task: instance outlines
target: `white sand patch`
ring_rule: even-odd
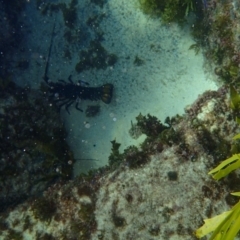
[[[218,89],[212,77],[206,74],[203,67],[203,57],[201,53],[196,56],[194,51],[188,49],[194,42],[191,37],[189,31],[189,27],[181,28],[174,24],[163,26],[158,19],[152,19],[142,13],[137,7],[137,1],[132,1],[122,0],[120,1],[110,1],[105,7],[105,11],[107,16],[100,25],[105,34],[103,45],[108,51],[116,54],[119,58],[117,64],[105,70],[101,70],[88,72],[90,79],[95,77],[99,83],[104,83],[109,82],[114,84],[114,96],[111,104],[107,105],[101,104],[101,112],[100,116],[87,120],[91,124],[91,128],[86,129],[82,123],[87,119],[83,116],[74,110],[70,116],[63,112],[68,129],[73,129],[70,133],[69,138],[69,142],[73,149],[76,157],[80,155],[82,159],[94,159],[97,161],[79,161],[76,163],[75,174],[89,169],[107,164],[111,146],[110,141],[115,139],[122,144],[121,149],[133,144],[137,144],[140,142],[132,139],[128,132],[131,126],[131,121],[135,122],[135,117],[140,113],[153,115],[164,121],[166,117],[184,113],[184,107],[190,104],[197,98],[199,94],[210,89]],[[137,57],[144,61],[140,67],[133,63]]]

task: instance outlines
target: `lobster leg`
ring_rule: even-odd
[[[58,108],[60,108],[65,105],[67,105],[71,102],[73,102],[73,100],[69,99],[71,100],[67,99],[68,100],[64,101],[58,105],[57,104]],[[71,104],[70,103],[70,105],[71,105]]]
[[[78,107],[79,102],[76,102],[75,108],[80,111],[83,112],[83,110]]]
[[[72,76],[70,75],[69,74],[68,81],[72,84],[74,84],[72,80]]]
[[[70,100],[66,105],[66,107],[65,108],[69,115],[70,115],[69,109],[68,109],[72,104],[74,101],[75,100]]]

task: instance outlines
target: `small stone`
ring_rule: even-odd
[[[178,176],[177,172],[173,171],[170,171],[166,174],[168,175],[168,179],[171,181],[176,181],[178,177]]]

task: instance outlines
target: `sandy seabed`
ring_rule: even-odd
[[[132,139],[129,133],[131,122],[135,122],[135,117],[140,113],[153,115],[164,121],[166,117],[184,113],[184,108],[196,100],[198,95],[208,90],[214,90],[218,87],[213,75],[206,70],[201,52],[197,55],[189,47],[195,43],[190,34],[191,23],[182,28],[175,24],[163,25],[159,19],[152,18],[142,13],[137,1],[121,0],[117,1],[109,1],[102,8],[86,1],[77,4],[78,18],[76,25],[79,30],[79,42],[70,46],[72,56],[71,60],[64,59],[63,53],[67,43],[63,36],[66,29],[61,13],[54,13],[54,16],[42,16],[31,1],[22,17],[29,31],[27,40],[29,48],[26,54],[31,56],[31,70],[16,77],[16,82],[22,85],[31,85],[34,89],[39,87],[44,73],[45,61],[47,55],[53,23],[55,18],[56,26],[52,53],[50,61],[49,76],[52,81],[59,79],[66,79],[71,74],[74,82],[80,79],[88,82],[92,86],[98,86],[105,83],[111,83],[115,86],[112,101],[109,105],[99,102],[102,111],[98,116],[91,118],[86,117],[84,113],[79,112],[72,107],[70,116],[63,108],[62,115],[68,134],[68,142],[77,160],[74,169],[75,176],[90,169],[106,165],[111,149],[111,141],[115,140],[121,143],[121,150],[132,144],[137,145],[142,141],[143,136],[136,140]],[[96,31],[103,33],[102,46],[110,53],[117,55],[118,59],[116,64],[106,69],[92,69],[78,74],[75,70],[75,66],[79,60],[79,52],[88,47],[89,41],[94,38]],[[98,15],[103,17],[96,30],[88,29],[86,22],[89,18]],[[85,110],[88,105],[92,105],[97,103],[86,101],[81,103],[81,108]],[[142,64],[136,64],[136,59],[140,59]]]

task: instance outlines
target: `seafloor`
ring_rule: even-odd
[[[15,71],[17,83],[23,85],[27,84],[34,88],[39,88],[44,73],[45,61],[47,57],[53,24],[56,23],[52,54],[50,59],[49,76],[52,81],[60,79],[67,80],[70,73],[74,82],[81,80],[88,82],[92,86],[97,86],[111,82],[114,86],[114,94],[111,104],[107,105],[101,102],[86,101],[81,103],[81,108],[85,111],[88,105],[100,105],[101,109],[99,115],[91,118],[71,107],[70,114],[63,110],[62,117],[68,133],[68,142],[77,161],[74,167],[74,175],[77,176],[81,172],[107,164],[111,146],[110,141],[115,139],[122,144],[122,150],[131,144],[138,144],[139,140],[132,139],[128,132],[136,117],[140,112],[145,115],[149,113],[164,121],[166,117],[184,113],[184,107],[194,101],[200,93],[210,89],[217,89],[214,77],[204,66],[204,61],[201,53],[197,54],[188,48],[195,43],[190,35],[190,23],[183,27],[174,24],[164,25],[160,21],[142,13],[139,8],[137,0],[133,1],[123,0],[119,1],[109,1],[102,7],[88,1],[82,1],[77,4],[77,17],[74,29],[70,29],[65,25],[61,11],[42,16],[40,11],[36,9],[36,2],[30,1],[27,5],[27,10],[23,12],[24,27],[28,33],[23,44],[29,48],[23,53],[16,53],[15,58],[31,58],[30,66],[28,71],[19,73]],[[111,66],[98,66],[79,72],[75,71],[75,66],[81,59],[79,52],[89,48],[90,41],[99,41],[109,54],[117,55],[117,62]],[[64,36],[69,31],[73,32],[70,44]],[[68,50],[71,57],[65,55]],[[97,47],[92,54],[97,54]],[[39,9],[45,7],[40,5]]]
[[[237,200],[228,192],[237,191],[238,187],[237,174],[225,181],[215,182],[206,174],[209,170],[223,155],[232,137],[239,129],[229,111],[229,105],[228,88],[222,88],[217,91],[205,93],[192,105],[187,108],[184,117],[175,119],[173,126],[178,139],[170,138],[168,143],[151,142],[151,146],[148,146],[148,153],[143,160],[141,168],[131,164],[138,156],[137,152],[129,151],[125,160],[116,170],[107,169],[103,172],[97,172],[90,178],[81,177],[67,183],[58,183],[51,186],[44,192],[44,196],[34,200],[29,200],[12,210],[7,211],[1,218],[2,239],[9,239],[8,236],[19,236],[23,239],[106,239],[151,239],[190,240],[197,239],[194,235],[195,230],[203,223],[203,219],[216,215],[229,208]],[[209,133],[214,133],[213,137]]]
[[[234,135],[240,131],[229,103],[229,89],[220,78],[237,78],[239,71],[236,63],[240,59],[237,46],[234,50],[234,58],[225,58],[218,52],[226,47],[226,35],[216,42],[215,36],[223,36],[219,32],[221,25],[211,25],[217,29],[219,34],[214,35],[214,31],[209,31],[209,48],[216,50],[203,56],[201,48],[189,49],[195,42],[191,34],[195,21],[191,13],[183,24],[162,23],[160,19],[145,14],[141,11],[138,0],[98,1],[52,1],[50,5],[48,1],[29,1],[24,2],[25,7],[19,11],[18,25],[21,29],[21,41],[14,45],[14,51],[5,55],[11,78],[5,86],[0,78],[1,102],[0,106],[1,140],[7,136],[7,144],[1,145],[1,175],[6,168],[6,175],[0,177],[0,203],[5,206],[0,208],[0,239],[83,239],[126,240],[137,239],[196,240],[195,230],[203,224],[203,220],[225,211],[235,204],[236,198],[228,193],[238,190],[239,176],[238,172],[223,181],[215,182],[207,173],[214,166],[232,153],[233,146],[231,140]],[[74,82],[81,80],[95,87],[108,83],[113,84],[114,88],[111,104],[86,100],[80,102],[81,113],[73,105],[69,108],[70,114],[62,107],[59,115],[47,100],[46,91],[47,87],[43,80],[47,61],[49,61],[48,77],[50,81],[65,80],[71,75]],[[89,106],[100,106],[100,112],[95,116],[89,116],[86,110]],[[207,12],[221,6],[209,0]],[[50,58],[47,57],[52,37],[53,42]],[[2,26],[2,31],[8,32],[8,24]],[[0,13],[7,16],[1,4]],[[218,57],[223,61],[213,61],[213,56]],[[209,19],[216,23],[214,13]],[[158,121],[168,119],[164,126]],[[100,169],[87,174],[88,170]],[[136,125],[141,121],[141,129]],[[9,131],[3,131],[5,125]],[[18,141],[13,141],[15,134]],[[13,93],[16,89],[17,98]]]

